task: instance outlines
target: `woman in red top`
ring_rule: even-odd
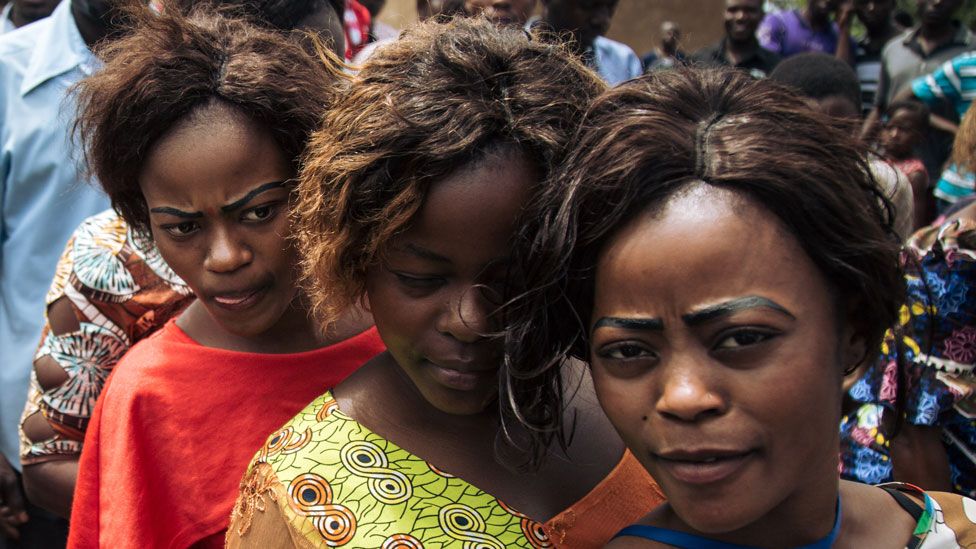
[[[85,440],[72,513],[71,547],[166,547],[221,546],[240,475],[265,433],[285,421],[325,388],[333,386],[383,348],[368,316],[354,309],[321,331],[311,322],[303,293],[296,289],[296,253],[288,241],[293,182],[308,135],[344,86],[339,66],[332,57],[315,59],[288,37],[200,11],[185,19],[171,9],[163,16],[136,15],[136,31],[102,50],[105,68],[81,85],[79,128],[88,161],[116,208],[134,230],[151,234],[163,258],[198,298],[177,318],[131,350],[116,367],[96,407]]]

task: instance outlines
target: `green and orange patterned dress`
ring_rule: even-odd
[[[297,547],[487,549],[555,547],[552,537],[560,537],[559,528],[532,520],[491,495],[417,457],[376,434],[342,412],[330,392],[318,398],[270,438],[251,463],[244,477],[227,536],[228,547]],[[641,515],[662,499],[659,489],[628,452],[601,486],[616,484],[647,493],[648,501],[625,513],[613,508],[609,512],[621,522]],[[624,502],[629,498],[613,494],[611,499]],[[616,530],[609,530],[604,542]]]

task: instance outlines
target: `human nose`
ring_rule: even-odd
[[[697,363],[694,359],[679,359],[679,361],[662,367],[661,371],[664,377],[661,381],[660,391],[656,405],[657,412],[668,418],[688,422],[697,421],[711,415],[721,415],[727,408],[727,402],[723,395],[715,376],[707,371],[709,365]]]
[[[233,233],[227,229],[218,227],[213,231],[213,235],[205,261],[205,269],[215,273],[227,273],[235,271],[248,264],[253,260],[253,254],[249,246],[235,237]]]
[[[489,329],[489,317],[491,313],[491,306],[478,288],[474,287],[468,287],[448,303],[445,311],[441,314],[438,328],[440,332],[446,334],[459,341],[466,343],[473,343],[485,337]]]

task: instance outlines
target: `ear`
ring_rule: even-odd
[[[848,322],[842,332],[839,342],[839,356],[844,375],[847,375],[851,373],[872,357],[867,346],[866,340],[862,332],[855,327],[852,323]]]

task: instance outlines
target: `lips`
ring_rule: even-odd
[[[430,360],[425,360],[430,373],[440,384],[452,389],[460,391],[471,391],[481,388],[487,383],[494,385],[497,374],[497,368],[483,368],[471,362],[447,361],[440,361],[436,363]]]
[[[247,309],[256,304],[268,291],[270,284],[262,284],[245,289],[216,293],[211,295],[210,301],[221,308],[231,311],[239,311]]]
[[[673,450],[654,455],[657,462],[665,471],[677,480],[686,484],[705,485],[718,483],[729,479],[734,476],[746,466],[756,455],[756,450],[722,449],[696,449],[694,450]]]

